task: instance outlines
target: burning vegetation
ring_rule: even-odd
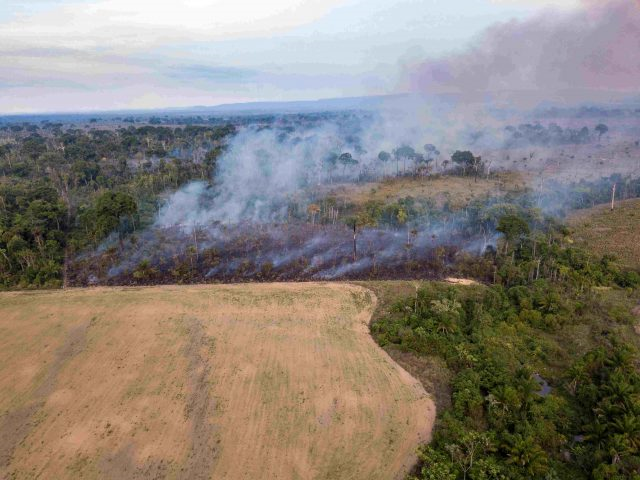
[[[592,120],[567,110],[564,129],[558,126],[558,111],[547,125],[522,122],[518,128],[489,126],[470,136],[467,127],[459,131],[454,144],[428,142],[439,133],[427,125],[422,130],[407,120],[405,129],[398,129],[398,112],[356,112],[246,118],[222,124],[179,127],[158,126],[126,127],[106,123],[71,128],[57,123],[3,126],[2,166],[6,180],[2,185],[4,223],[1,265],[4,285],[97,285],[244,281],[419,278],[441,278],[450,274],[490,281],[496,276],[496,258],[509,238],[499,227],[505,218],[516,217],[529,229],[544,228],[569,210],[607,201],[612,183],[617,183],[619,199],[637,196],[638,145],[632,141],[639,128],[632,109],[607,118],[615,132],[598,120],[605,116],[599,109]],[[616,175],[593,181],[579,178],[594,173],[584,165],[598,161],[602,172]],[[604,165],[597,158],[604,149],[618,157]],[[581,149],[579,157],[565,154],[570,146]],[[524,149],[528,156],[513,164]],[[576,122],[593,126],[576,129]],[[521,170],[519,177],[508,171]]]

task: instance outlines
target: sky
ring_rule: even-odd
[[[398,93],[403,92],[402,71],[422,59],[448,55],[467,48],[489,26],[514,19],[524,21],[550,9],[571,10],[579,0],[188,0],[167,2],[155,0],[0,0],[0,113],[62,112],[179,107],[257,101],[285,101]]]

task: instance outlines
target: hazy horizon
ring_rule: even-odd
[[[404,93],[412,90],[406,81],[407,69],[427,59],[442,58],[468,49],[486,29],[514,21],[525,22],[551,7],[565,12],[574,10],[579,2],[570,0],[560,2],[524,0],[457,0],[444,4],[431,0],[302,0],[280,0],[265,5],[243,0],[230,5],[218,0],[193,0],[167,5],[148,1],[100,0],[39,0],[30,3],[7,1],[0,8],[0,114],[59,113],[161,109],[257,102],[318,100]]]

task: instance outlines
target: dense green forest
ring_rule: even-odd
[[[485,479],[621,479],[640,478],[640,381],[633,309],[638,301],[639,273],[619,268],[611,257],[597,259],[569,244],[565,227],[550,220],[536,225],[523,221],[521,215],[502,216],[498,229],[505,235],[496,252],[487,253],[494,257],[495,283],[489,286],[457,287],[431,283],[423,286],[415,295],[395,303],[390,313],[372,325],[373,335],[382,346],[429,359],[428,365],[443,364],[451,381],[446,390],[435,394],[440,407],[433,442],[419,450],[420,468],[415,478],[432,480]]]
[[[188,126],[176,128],[150,126],[109,129],[63,128],[58,124],[47,123],[42,126],[3,126],[0,133],[4,140],[0,148],[0,286],[56,287],[63,283],[65,256],[74,255],[86,248],[95,246],[113,231],[122,236],[144,226],[154,219],[162,193],[175,189],[191,179],[207,180],[211,178],[226,138],[234,132],[233,126]]]

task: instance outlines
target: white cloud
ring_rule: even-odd
[[[318,19],[337,6],[345,3],[345,0],[273,0],[258,2],[251,0],[184,0],[180,2],[165,2],[154,0],[99,0],[87,3],[78,2],[68,3],[29,15],[23,15],[3,25],[0,31],[0,39],[5,44],[53,45],[74,48],[117,48],[126,50],[152,46],[173,41],[209,40],[270,35],[283,32]]]

